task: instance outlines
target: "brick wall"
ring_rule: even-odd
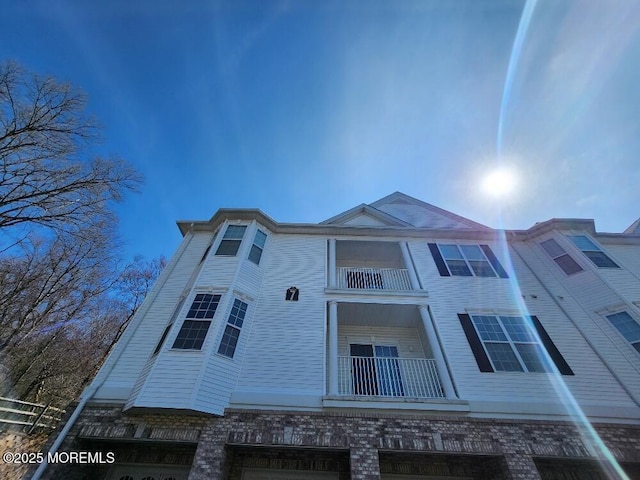
[[[477,479],[540,480],[534,459],[551,458],[587,460],[594,458],[595,449],[584,436],[585,431],[568,422],[502,420],[372,413],[284,412],[238,410],[227,411],[224,417],[197,415],[179,415],[174,412],[149,414],[122,414],[121,405],[89,405],[83,413],[61,449],[86,448],[105,448],[107,439],[109,445],[128,444],[128,453],[117,453],[117,462],[165,463],[193,461],[189,480],[235,478],[240,461],[247,461],[247,451],[238,457],[238,448],[249,448],[268,456],[287,448],[303,459],[303,451],[336,452],[349,460],[350,478],[354,480],[379,480],[381,471],[389,473],[387,464],[399,465],[411,456],[408,468],[418,469],[439,463],[450,467],[450,475],[456,474],[453,465],[475,464],[470,476]],[[619,461],[634,463],[640,458],[640,426],[594,425],[597,431]],[[66,469],[62,476],[59,468],[51,467],[44,478],[83,478],[80,469]],[[186,449],[181,461],[167,454],[182,445]],[[151,457],[141,457],[142,445],[155,451]]]

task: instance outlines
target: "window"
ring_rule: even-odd
[[[166,338],[169,332],[181,310],[185,300],[185,296],[182,296],[179,300],[172,314],[171,318],[162,335],[152,355],[158,354],[163,345]]]
[[[568,275],[574,274],[583,270],[577,262],[570,256],[566,252],[558,243],[555,239],[550,239],[540,243],[540,245],[564,272]]]
[[[547,371],[543,364],[543,351],[536,340],[532,327],[528,325],[522,317],[500,316],[473,315],[472,320],[487,353],[496,371],[518,371],[541,372]]]
[[[218,353],[228,357],[233,358],[248,305],[240,300],[235,299],[232,309],[219,346]]]
[[[206,258],[210,250],[212,245],[210,243],[204,252],[201,258],[199,263],[201,264]]]
[[[265,233],[260,230],[257,230],[249,255],[248,259],[257,265],[259,265],[267,237]]]
[[[583,252],[588,259],[598,267],[605,268],[621,268],[612,260],[597,246],[585,235],[568,235],[567,237],[573,242],[575,246]]]
[[[221,298],[221,295],[203,294],[197,294],[189,310],[173,345],[174,349],[193,349],[197,350],[201,349],[203,343]]]
[[[160,350],[173,324],[171,323],[165,327],[165,329],[155,349],[154,350],[153,355],[156,355]]]
[[[428,244],[437,267],[441,276],[464,276],[495,277],[508,278],[507,274],[493,253],[488,245],[467,245],[445,244]]]
[[[458,314],[462,327],[481,372],[493,372],[497,371],[512,372],[551,372],[551,366],[548,362],[548,357],[553,361],[561,374],[568,375],[574,374],[547,333],[539,320],[534,316],[527,318],[518,316],[478,315]]]
[[[247,226],[229,225],[217,250],[215,255],[222,256],[235,256],[238,251]]]
[[[635,320],[631,316],[628,312],[624,311],[619,313],[613,314],[606,317],[619,332],[631,345],[636,351],[640,352],[640,324]]]

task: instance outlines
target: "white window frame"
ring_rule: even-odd
[[[577,234],[575,235],[566,235],[567,237],[576,248],[581,251],[584,256],[592,263],[598,268],[615,268],[619,269],[621,267],[606,253],[588,236],[584,234]],[[599,253],[605,257],[613,265],[598,265],[594,259],[588,254],[591,252],[595,252]],[[585,249],[581,247],[576,243],[578,238],[583,238],[587,240],[587,242],[593,246],[593,248]]]
[[[243,225],[229,224],[226,228],[223,236],[215,252],[215,256],[220,256],[235,257],[240,250],[247,229],[247,225]],[[229,253],[221,253],[221,249],[226,247],[229,243],[238,244],[233,254]],[[237,231],[237,229],[242,229],[242,235],[238,237],[237,234],[233,234],[234,230]]]
[[[218,313],[218,308],[222,300],[222,293],[210,292],[204,292],[200,291],[195,293],[192,298],[189,308],[185,314],[184,318],[180,327],[180,329],[173,340],[173,343],[171,349],[175,351],[201,351],[203,347],[210,330],[216,314]],[[176,346],[180,334],[185,327],[187,321],[191,322],[208,323],[201,345],[198,347],[187,348],[180,346]],[[219,297],[214,311],[212,317],[202,317],[198,318],[194,316],[192,318],[188,315],[196,301],[199,295],[210,295],[213,297]]]
[[[240,342],[240,336],[246,320],[247,318],[247,313],[249,309],[249,303],[239,298],[235,297],[228,315],[227,320],[222,331],[218,345],[217,354],[225,358],[232,360],[234,358]],[[233,352],[229,355],[220,351],[223,345],[223,341],[225,337],[225,333],[229,327],[230,328],[238,331],[238,335],[236,341],[236,343],[233,348]],[[236,315],[234,320],[241,319],[241,325],[239,326],[231,322],[233,311],[236,305],[236,301],[240,303],[239,308],[243,303],[245,307],[241,318]]]
[[[442,244],[438,243],[437,245],[443,260],[451,276],[463,276],[486,278],[499,278],[500,276],[493,266],[490,260],[489,260],[479,244]],[[478,249],[487,265],[493,273],[492,277],[488,275],[478,275],[474,269],[471,263],[478,260],[469,260],[462,247],[469,247],[467,246],[475,247]],[[449,261],[460,261],[460,260],[464,261],[467,268],[472,275],[461,275],[453,273],[450,264],[449,266]],[[447,258],[444,253],[442,247],[456,247],[459,253],[462,258]]]
[[[555,238],[551,237],[539,243],[540,248],[552,259],[557,266],[565,275],[569,276],[574,275],[585,270],[565,249]],[[569,273],[563,267],[560,259],[566,256],[580,269]],[[559,255],[554,256],[543,244],[549,244],[550,241],[554,241],[555,245],[561,252]]]
[[[626,314],[634,323],[640,327],[640,323],[628,310],[622,310],[617,312],[605,315],[605,318],[608,320],[609,324],[616,332],[636,353],[640,354],[640,338],[637,340],[630,340],[627,338],[625,336],[613,322],[610,317],[616,316],[622,314]]]
[[[528,323],[527,318],[519,315],[506,315],[479,313],[477,314],[469,314],[474,328],[485,352],[495,372],[522,373],[548,373],[553,372],[548,360],[543,355],[540,360],[543,370],[529,370],[516,345],[521,344],[532,345],[536,345],[540,351],[544,352],[546,347],[538,340],[538,336],[534,327]],[[492,344],[507,344],[510,348],[522,370],[506,370],[497,367],[489,350],[486,345],[487,343]],[[476,322],[476,317],[491,317],[496,319],[503,335],[507,340],[485,339],[480,331]],[[527,333],[535,339],[532,341],[513,340],[504,325],[503,318],[520,318],[527,327],[528,325]]]
[[[254,239],[247,258],[253,263],[258,266],[260,265],[262,255],[263,255],[268,235],[258,227],[254,236]],[[260,251],[257,261],[251,258],[254,250],[254,248]],[[257,242],[259,233],[260,234],[264,235],[264,240],[261,246]]]

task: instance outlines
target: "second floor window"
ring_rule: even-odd
[[[222,240],[219,245],[215,255],[220,256],[235,256],[238,251],[247,226],[229,225],[226,230]]]
[[[610,322],[618,331],[631,345],[634,349],[640,353],[640,325],[628,312],[625,311],[610,315],[606,317]]]
[[[197,350],[201,349],[205,338],[221,298],[221,295],[203,294],[197,294],[188,312],[181,328],[175,340],[172,348],[177,349],[188,349]]]
[[[464,276],[495,277],[508,278],[508,275],[488,245],[429,244],[430,250],[441,276]]]
[[[471,318],[486,351],[496,371],[517,371],[540,372],[548,371],[543,362],[544,353],[539,344],[531,327],[526,323],[524,318],[512,316],[500,316],[472,315]]]
[[[235,299],[233,306],[218,349],[218,354],[233,358],[245,317],[248,305],[244,302],[238,299]]]
[[[536,316],[528,317],[505,315],[472,315],[466,314],[457,314],[479,368],[481,372],[552,372],[552,361],[562,375],[575,375]]]

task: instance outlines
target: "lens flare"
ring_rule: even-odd
[[[517,182],[517,177],[511,170],[502,169],[489,173],[484,179],[481,186],[486,194],[496,197],[503,197],[509,195],[515,189]]]

